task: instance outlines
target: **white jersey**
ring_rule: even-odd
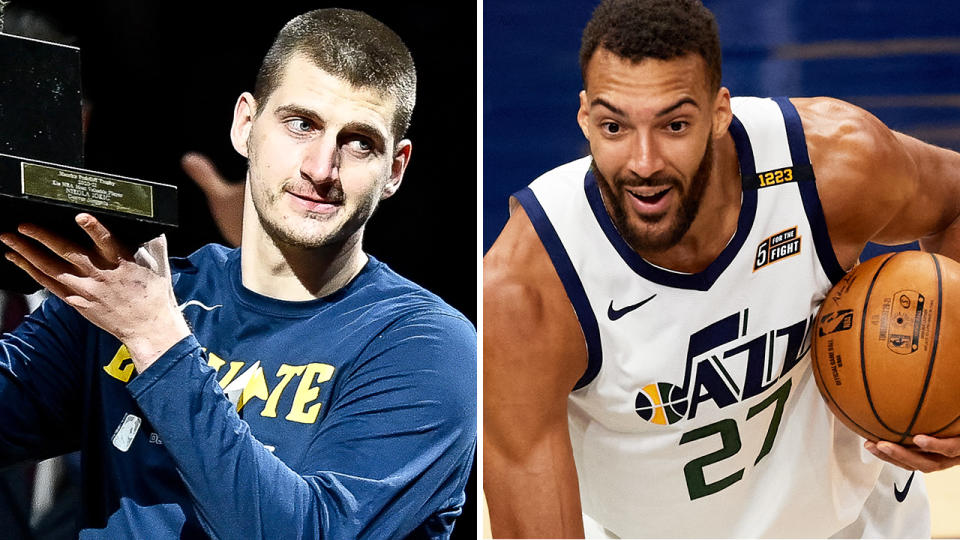
[[[730,132],[736,145],[744,189],[737,231],[711,266],[696,274],[678,273],[652,265],[637,255],[621,238],[606,211],[588,157],[549,171],[517,195],[553,262],[578,317],[587,343],[589,367],[569,397],[569,423],[584,512],[610,537],[727,537],[930,536],[929,511],[922,477],[880,462],[861,447],[864,441],[841,425],[830,413],[819,394],[809,365],[810,332],[818,307],[833,284],[843,275],[830,243],[799,117],[788,99],[735,98]]]

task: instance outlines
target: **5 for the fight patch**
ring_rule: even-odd
[[[755,271],[779,260],[798,254],[801,248],[801,238],[797,233],[797,227],[795,226],[769,237],[758,245],[754,266]]]

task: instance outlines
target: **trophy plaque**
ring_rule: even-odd
[[[94,215],[122,242],[132,248],[177,226],[177,190],[175,186],[83,169],[82,106],[80,88],[80,52],[78,48],[0,33],[0,232],[14,232],[19,223],[33,223],[59,235],[84,245],[92,246],[92,242],[73,220],[78,213],[85,212]],[[30,277],[4,258],[0,263],[0,288],[30,294],[40,288]]]

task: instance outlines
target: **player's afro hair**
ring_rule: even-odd
[[[595,10],[583,33],[579,58],[582,76],[586,87],[586,74],[588,65],[597,48],[603,48],[621,57],[637,63],[646,58],[668,60],[692,53],[700,55],[706,61],[711,91],[719,90],[721,75],[721,55],[716,21],[712,13],[698,0],[604,0]]]

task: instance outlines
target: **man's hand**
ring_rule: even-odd
[[[23,224],[18,227],[19,234],[0,234],[0,240],[12,249],[6,256],[35,280],[76,310],[92,323],[118,338],[128,349],[138,372],[142,372],[167,350],[191,333],[178,308],[172,289],[164,237],[156,239],[134,254],[116,241],[110,232],[90,214],[78,214],[76,221],[94,242],[94,249],[83,248],[35,225]]]
[[[918,435],[913,438],[916,449],[899,445],[888,441],[881,441],[877,443],[866,441],[864,445],[866,449],[882,460],[911,471],[919,470],[925,473],[934,472],[955,466],[960,464],[960,437],[939,438],[923,435]]]
[[[233,247],[239,246],[241,240],[244,182],[233,183],[226,180],[217,170],[212,162],[204,155],[192,152],[185,154],[182,158],[181,164],[184,170],[202,190],[206,196],[210,211],[224,239]]]

